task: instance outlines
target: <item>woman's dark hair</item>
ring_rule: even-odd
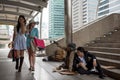
[[[17,26],[16,25],[17,30],[17,34],[18,33],[21,25],[20,24],[19,19],[22,18],[23,18],[26,25],[26,20],[24,16],[22,15],[20,15],[18,19]]]
[[[84,53],[85,52],[86,52],[84,48],[82,47],[78,47],[77,50]]]

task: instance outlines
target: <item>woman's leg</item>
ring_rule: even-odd
[[[34,72],[35,62],[35,52],[32,52],[32,69]]]
[[[15,69],[17,70],[19,66],[19,64],[20,52],[19,50],[15,50],[14,53],[14,54],[16,58],[16,64]]]
[[[24,50],[20,50],[20,63],[19,67],[18,72],[21,72],[22,65],[24,60]]]
[[[29,70],[31,70],[32,64],[32,57],[31,59],[32,55],[31,57],[31,52],[30,48],[28,48],[28,52],[29,58],[29,63],[30,67]]]

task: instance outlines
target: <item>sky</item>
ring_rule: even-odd
[[[49,30],[49,24],[48,26],[49,22],[49,14],[48,7],[43,9],[42,20],[42,36],[43,40],[44,38],[48,38]]]
[[[49,21],[48,18],[49,20],[48,15],[49,11],[48,13],[48,8],[44,8],[43,11],[43,22],[49,23],[47,22]]]

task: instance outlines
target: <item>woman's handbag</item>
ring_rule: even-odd
[[[12,48],[9,52],[7,57],[11,59],[13,60],[11,61],[15,61],[17,56],[15,50],[13,49]]]
[[[34,38],[34,40],[36,47],[44,49],[45,47],[44,40],[36,38]]]
[[[9,58],[13,58],[14,54],[14,50],[12,48],[9,52],[7,57]]]

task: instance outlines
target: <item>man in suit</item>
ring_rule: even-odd
[[[73,62],[73,69],[81,74],[90,74],[94,72],[90,70],[94,69],[93,68],[97,70],[97,74],[99,74],[99,77],[103,79],[104,77],[103,72],[100,65],[97,60],[95,56],[91,54],[87,51],[85,51],[83,47],[78,47],[77,49],[77,53],[75,55]]]

